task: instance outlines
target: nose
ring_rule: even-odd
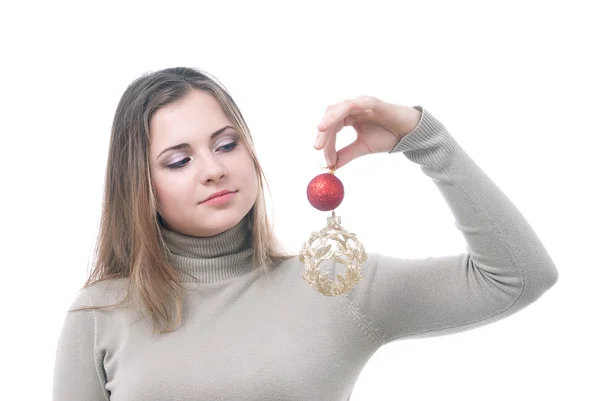
[[[204,184],[211,181],[217,182],[225,176],[226,172],[225,167],[218,159],[219,158],[207,151],[208,154],[201,156],[202,161],[198,164],[199,172],[198,172],[201,182]]]

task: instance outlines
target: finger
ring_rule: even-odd
[[[326,113],[318,127],[319,130],[324,131],[328,130],[330,126],[335,124],[349,115],[353,115],[361,113],[368,109],[373,109],[375,106],[375,98],[368,96],[361,96],[354,99],[345,101],[340,103],[331,110]]]
[[[325,140],[323,149],[326,162],[328,167],[333,167],[336,163],[337,158],[336,149],[336,143],[337,135],[344,127],[344,123],[340,122],[329,130],[321,134],[322,138]]]
[[[321,131],[326,131],[332,126],[341,120],[348,115],[350,110],[352,106],[350,101],[347,100],[339,103],[327,110],[321,122],[319,123],[318,128]]]
[[[326,143],[324,147],[324,152],[325,158],[327,165],[328,168],[332,168],[336,165],[337,159],[336,148],[335,150],[336,136],[334,135],[330,137],[330,138]]]
[[[324,146],[328,139],[330,134],[328,133],[329,127],[334,124],[328,124],[328,127],[325,129],[319,129],[316,140],[314,146],[316,150],[320,149]],[[323,117],[323,121],[329,118],[332,113],[337,113],[339,116],[339,110],[347,106],[348,101],[344,101],[336,104],[327,106],[326,112],[325,112]],[[349,119],[353,117],[353,116],[358,117],[360,112],[357,112],[352,116],[349,115],[341,119],[342,126],[334,130],[336,135],[344,126],[349,126],[354,123],[355,119],[354,118],[350,124]]]
[[[319,130],[315,142],[314,147],[318,150],[324,147],[331,137],[336,135],[347,123],[345,125],[343,120],[336,125],[326,130]]]
[[[328,140],[326,130],[323,130],[319,129],[317,135],[314,146],[314,148],[318,150],[322,148]],[[339,106],[339,104],[335,104],[337,105],[331,105],[327,106],[326,110],[323,116],[323,120],[334,108]]]
[[[356,117],[352,116],[348,116],[341,122],[331,130],[327,132],[321,134],[325,141],[322,146],[324,147],[324,155],[326,162],[328,168],[338,168],[339,164],[339,158],[340,156],[338,151],[336,151],[336,144],[337,134],[346,126],[351,126],[357,121]],[[351,156],[351,159],[344,162],[344,164],[352,159],[359,156]],[[368,153],[368,149],[364,150]]]
[[[358,142],[360,141],[356,140],[355,141],[343,148],[337,151],[337,162],[335,165],[336,169],[341,168],[349,162],[359,157],[369,154],[369,151],[363,142]]]

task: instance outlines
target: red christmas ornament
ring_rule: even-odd
[[[309,183],[307,189],[307,198],[311,205],[317,209],[323,211],[329,211],[338,207],[341,203],[344,197],[344,188],[342,182],[332,173],[323,173],[313,178]]]

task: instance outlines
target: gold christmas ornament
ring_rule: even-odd
[[[344,189],[340,180],[334,176],[335,168],[326,173],[321,174],[312,179],[307,188],[307,197],[312,206],[322,211],[332,211],[332,215],[328,217],[326,226],[318,232],[312,232],[309,239],[303,244],[299,254],[299,260],[304,263],[305,268],[302,277],[311,287],[326,296],[337,296],[348,292],[362,279],[361,272],[361,266],[367,261],[367,255],[362,245],[354,233],[349,232],[341,226],[341,217],[336,215],[334,209],[341,204],[344,194]],[[337,281],[333,281],[327,272],[321,272],[320,266],[323,261],[333,261],[346,267],[345,275],[337,274]]]

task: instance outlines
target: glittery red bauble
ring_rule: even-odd
[[[313,178],[309,183],[307,189],[307,196],[311,205],[317,209],[323,211],[329,211],[334,209],[340,205],[344,196],[344,188],[342,182],[334,175],[330,173],[323,173]]]

